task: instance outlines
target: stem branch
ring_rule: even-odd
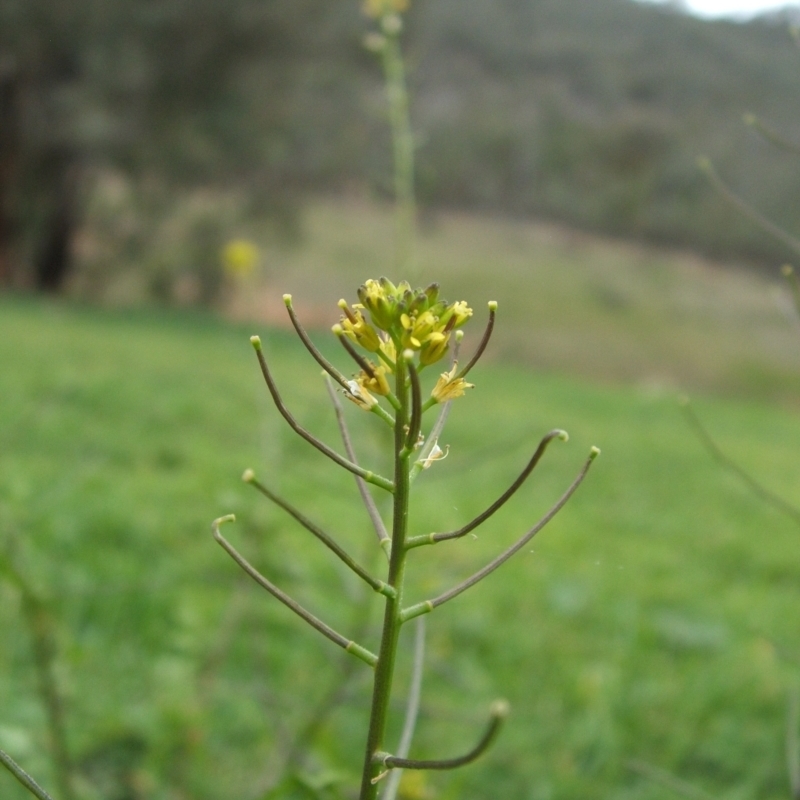
[[[497,569],[530,541],[560,510],[574,493],[585,477],[594,460],[599,453],[598,448],[593,448],[582,469],[567,490],[544,517],[514,544],[483,568],[455,587],[435,598],[413,606],[403,612],[401,616],[403,622],[421,614],[426,613],[452,599],[474,585]]]
[[[291,321],[299,337],[311,355],[325,371],[329,375],[340,384],[343,388],[347,389],[347,378],[325,358],[311,340],[297,317],[292,304],[292,295],[286,294],[283,298]]]
[[[390,544],[391,540],[376,504],[364,480],[360,476],[355,475],[356,484],[379,541],[383,547],[384,542]],[[358,463],[347,424],[344,415],[342,406],[330,380],[326,380],[326,385],[335,413],[347,457],[354,463]]]
[[[247,470],[243,476],[243,480],[252,485],[267,498],[284,510],[310,532],[327,547],[356,574],[378,593],[394,596],[394,590],[384,582],[374,578],[349,555],[333,538],[306,517],[302,513],[258,481],[251,470]]]
[[[40,800],[54,800],[51,796],[23,769],[6,753],[0,749],[0,761],[17,780],[32,794]]]
[[[492,705],[490,721],[484,734],[475,747],[465,755],[450,759],[422,760],[403,758],[387,754],[377,754],[376,758],[382,766],[391,769],[399,768],[419,770],[444,770],[453,769],[473,762],[488,749],[498,734],[508,713],[508,704],[504,701],[497,701]]]
[[[563,441],[568,441],[568,435],[565,431],[556,429],[547,434],[541,441],[528,463],[517,478],[505,492],[483,512],[463,527],[457,530],[445,533],[434,533],[409,539],[407,543],[408,548],[459,538],[464,536],[482,524],[504,505],[516,492],[526,480],[537,465],[544,454],[550,442],[557,438]]]
[[[340,455],[300,426],[285,406],[270,372],[262,350],[261,342],[259,337],[253,335],[251,342],[256,352],[260,367],[275,405],[281,414],[293,430],[336,463],[367,481],[389,492],[395,491],[392,482],[358,466]]]
[[[262,575],[222,536],[219,529],[222,523],[235,521],[235,515],[229,515],[215,520],[212,524],[212,531],[215,539],[239,566],[257,583],[327,638],[347,651],[359,658],[373,668],[377,662],[377,656],[356,643],[346,638],[331,628],[301,606]]]

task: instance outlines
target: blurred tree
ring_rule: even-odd
[[[311,0],[230,0],[224,4],[209,0],[1,0],[0,5],[0,280],[59,292],[70,274],[75,235],[81,219],[83,192],[95,169],[113,167],[139,182],[155,175],[167,185],[181,186],[245,180],[263,204],[274,205],[285,174],[281,164],[292,143],[286,134],[285,113],[292,86],[286,75],[287,54],[303,51],[302,41],[315,9]],[[253,95],[252,71],[258,65],[258,95]]]

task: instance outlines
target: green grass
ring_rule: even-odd
[[[279,418],[261,382],[246,335],[260,332],[288,402],[306,426],[336,444],[335,426],[318,368],[287,333],[254,330],[199,316],[110,313],[36,301],[3,299],[0,313],[0,537],[13,528],[23,540],[27,573],[51,601],[60,626],[60,675],[68,700],[72,752],[109,781],[102,800],[255,799],[276,779],[284,740],[302,725],[336,676],[341,653],[241,575],[209,534],[211,519],[235,511],[240,521],[227,534],[266,574],[344,633],[355,631],[364,601],[373,609],[364,643],[374,646],[380,606],[305,533],[238,480],[246,466],[337,534],[353,554],[379,568],[380,559],[352,480],[294,435]],[[507,697],[513,712],[497,746],[476,765],[409,784],[406,798],[545,800],[657,800],[673,796],[626,769],[628,758],[647,760],[725,798],[787,799],[783,744],[786,690],[800,663],[797,627],[800,533],[793,523],[762,505],[712,462],[688,429],[669,394],[489,362],[472,372],[476,388],[455,404],[446,437],[452,453],[419,480],[411,524],[418,533],[455,526],[481,510],[516,475],[542,434],[556,426],[571,432],[569,444],[555,443],[526,488],[477,535],[414,553],[410,596],[422,599],[466,576],[526,529],[566,487],[593,443],[604,450],[584,485],[558,518],[502,571],[428,617],[429,643],[421,718],[413,752],[422,758],[455,755],[475,741],[492,698]],[[696,406],[726,450],[789,499],[796,485],[799,428],[794,413],[757,401],[706,399]],[[0,581],[0,745],[51,786],[44,725],[16,593]],[[367,668],[358,665],[356,682],[315,743],[308,767],[316,776],[332,769],[352,787],[359,771],[367,714]],[[350,416],[363,462],[380,466],[381,424],[353,407]],[[481,307],[490,290],[464,290],[454,275],[445,291]],[[25,797],[8,776],[0,773],[0,797]],[[393,724],[396,736],[402,714],[402,693],[397,694]],[[498,337],[502,347],[527,335],[519,331]],[[400,666],[401,687],[409,669],[407,650]]]

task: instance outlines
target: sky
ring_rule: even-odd
[[[709,17],[734,16],[742,17],[749,16],[783,7],[790,6],[800,9],[800,0],[791,1],[787,0],[685,0],[685,4],[689,10],[700,16]],[[658,3],[661,0],[650,0]]]

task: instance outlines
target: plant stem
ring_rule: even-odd
[[[373,756],[382,750],[386,727],[399,634],[402,625],[401,616],[403,593],[403,579],[407,552],[405,546],[407,530],[410,486],[409,463],[410,455],[406,447],[407,427],[409,419],[409,393],[406,385],[407,367],[402,358],[398,358],[395,372],[396,380],[396,392],[400,405],[396,416],[394,442],[394,463],[395,491],[393,497],[393,518],[392,543],[388,582],[395,590],[395,597],[387,597],[386,601],[382,637],[376,666],[370,720],[359,800],[376,800],[379,788],[373,781],[382,771],[381,765],[374,763]]]
[[[55,663],[56,647],[53,621],[45,607],[34,597],[26,592],[23,596],[22,606],[32,635],[35,665],[38,674],[40,695],[47,712],[51,746],[58,788],[64,800],[72,800],[75,796],[72,786],[72,763],[67,746],[62,697],[58,687],[55,675]]]
[[[413,666],[408,698],[405,722],[397,750],[397,757],[406,758],[409,754],[419,711],[424,663],[425,639],[425,616],[419,616],[416,624]],[[387,785],[382,800],[396,800],[401,778],[403,773],[403,769],[394,769],[387,780]]]
[[[383,50],[383,62],[392,136],[394,168],[394,187],[396,206],[396,254],[398,271],[403,274],[413,274],[414,261],[415,202],[414,195],[414,140],[410,122],[408,93],[406,85],[405,70],[398,35],[388,35],[386,45]]]
[[[56,624],[46,603],[30,584],[10,552],[7,567],[8,573],[20,592],[22,613],[30,635],[35,668],[38,680],[38,692],[46,713],[50,748],[58,790],[65,800],[74,800],[73,775],[74,768],[67,743],[63,696],[60,690],[56,676],[56,662],[58,650]],[[11,543],[14,549],[18,547],[17,537],[12,535]]]
[[[5,752],[0,749],[0,763],[30,792],[40,800],[54,800],[40,785]]]

